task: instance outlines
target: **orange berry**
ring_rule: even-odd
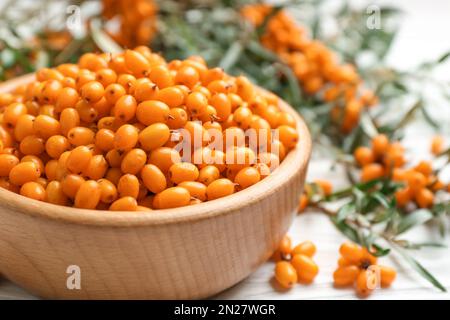
[[[325,196],[327,196],[331,194],[333,190],[333,186],[332,186],[331,182],[330,182],[326,180],[320,180],[318,179],[314,181],[320,188]]]
[[[437,155],[443,152],[445,142],[443,137],[441,136],[436,136],[432,138],[431,145],[430,149],[432,154]]]
[[[376,157],[381,156],[385,154],[388,150],[389,146],[389,140],[387,136],[383,134],[379,134],[372,139],[372,149]]]
[[[12,168],[9,174],[9,180],[12,184],[20,186],[28,182],[34,181],[42,175],[38,166],[35,162],[21,162]]]
[[[357,294],[361,297],[366,297],[371,294],[373,290],[377,287],[378,281],[377,277],[375,272],[367,270],[361,270],[357,277],[356,282],[356,288]]]
[[[356,280],[360,271],[358,267],[354,265],[350,265],[348,266],[344,266],[340,267],[333,273],[334,285],[339,286],[337,287],[349,286],[353,284]]]
[[[361,177],[361,181],[363,182],[367,182],[373,180],[378,179],[384,176],[384,171],[383,167],[379,164],[377,163],[373,163],[367,165],[362,168]]]
[[[184,188],[180,187],[172,187],[166,189],[158,194],[158,198],[159,208],[163,209],[179,207],[188,205],[190,201],[190,194],[188,190]]]
[[[309,257],[305,255],[301,254],[295,254],[292,259],[291,262],[297,273],[298,279],[300,282],[307,283],[311,283],[317,275],[319,271],[317,264]]]
[[[95,180],[89,180],[84,182],[80,185],[75,197],[74,205],[78,208],[91,209],[95,209],[98,204],[100,200],[101,192],[99,185]]]
[[[26,182],[21,186],[20,190],[20,194],[23,196],[36,200],[40,201],[44,201],[46,197],[46,191],[44,187],[40,184],[36,182]]]
[[[395,279],[396,277],[396,273],[395,269],[392,268],[387,266],[383,266],[379,265],[378,267],[380,272],[381,284],[382,287],[389,287]]]
[[[163,191],[167,187],[167,183],[166,178],[163,172],[155,165],[151,164],[146,164],[141,171],[141,177],[145,186],[147,187],[147,189],[154,193],[159,193]]]
[[[206,201],[206,189],[207,187],[203,184],[199,182],[193,181],[185,181],[178,184],[178,187],[186,188],[189,192],[191,197],[193,197],[201,201]]]
[[[354,155],[355,159],[358,164],[362,167],[363,167],[374,162],[375,158],[372,149],[371,149],[367,147],[359,147],[355,150]]]
[[[287,289],[291,288],[296,284],[298,280],[297,273],[295,269],[292,265],[292,264],[286,261],[281,261],[276,263],[275,270],[275,278],[280,285],[284,288],[288,288]]]
[[[135,211],[139,208],[138,207],[136,199],[132,197],[127,196],[119,199],[113,202],[109,208],[109,210],[114,211]]]
[[[420,208],[428,208],[432,206],[434,202],[434,196],[433,192],[426,188],[422,188],[422,189],[417,190],[415,194],[415,199],[417,203]]]
[[[233,182],[232,183],[229,179],[223,178],[214,181],[207,186],[207,196],[208,200],[212,200],[223,197],[233,194],[235,190],[235,186]]]
[[[128,124],[124,124],[116,131],[114,139],[114,146],[117,150],[122,151],[128,151],[135,147],[138,141],[138,130],[132,125]]]
[[[355,264],[360,262],[364,255],[364,253],[361,247],[356,244],[348,242],[346,242],[341,245],[339,251],[343,258],[350,262],[351,263]]]
[[[303,242],[294,247],[294,248],[292,251],[292,255],[301,254],[309,257],[313,257],[316,251],[316,246],[310,241],[307,241]]]

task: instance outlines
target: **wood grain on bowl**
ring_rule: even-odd
[[[148,212],[118,212],[87,210],[58,206],[29,199],[0,188],[0,273],[31,292],[44,298],[95,299],[185,299],[208,297],[234,285],[246,277],[261,264],[268,259],[289,227],[295,214],[299,196],[302,190],[311,151],[311,140],[307,127],[295,111],[282,101],[280,107],[295,117],[300,138],[297,147],[289,153],[276,171],[261,182],[230,196],[192,206]],[[72,273],[66,273],[70,266],[80,267],[81,289],[69,289],[66,282]],[[0,92],[9,91],[18,85],[32,81],[33,76],[27,76],[0,84]]]

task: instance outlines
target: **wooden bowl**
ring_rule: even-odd
[[[149,212],[115,212],[87,210],[58,206],[29,199],[0,188],[0,271],[4,276],[36,295],[46,298],[83,299],[183,299],[202,298],[214,295],[234,285],[245,278],[271,256],[280,240],[287,231],[295,215],[299,196],[302,190],[311,150],[310,135],[304,122],[292,108],[282,101],[280,107],[295,117],[300,138],[297,147],[289,153],[276,171],[256,185],[227,197],[192,206]],[[8,91],[20,84],[33,80],[31,75],[0,84],[0,92]],[[81,290],[69,285],[78,274],[79,267]]]

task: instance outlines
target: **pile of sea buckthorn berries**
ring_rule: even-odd
[[[278,98],[273,94],[257,89],[244,76],[232,77],[219,68],[208,68],[200,57],[192,57],[183,61],[175,60],[169,63],[146,47],[138,47],[116,55],[87,53],[80,58],[77,64],[63,64],[53,69],[45,68],[37,72],[35,81],[17,88],[13,92],[0,94],[0,186],[30,198],[56,204],[81,208],[131,211],[180,207],[226,196],[255,184],[271,173],[298,142],[295,117],[278,108]],[[250,129],[259,134],[255,148],[251,147],[246,132]],[[185,132],[201,141],[186,139],[180,132]],[[189,148],[176,149],[180,143],[187,144]],[[214,147],[223,140],[222,148]]]
[[[373,138],[371,148],[362,146],[357,148],[354,153],[354,157],[357,163],[362,167],[361,174],[361,181],[365,182],[384,177],[389,177],[394,181],[402,183],[405,186],[397,190],[395,194],[397,205],[403,207],[412,202],[422,208],[427,208],[432,206],[434,202],[434,193],[445,188],[444,183],[435,175],[430,161],[420,161],[416,166],[409,168],[404,168],[406,163],[403,146],[397,142],[391,143],[386,135],[380,134]]]
[[[343,243],[339,250],[341,256],[338,262],[338,267],[333,275],[335,286],[340,287],[350,286],[354,285],[358,294],[362,297],[366,297],[378,287],[389,287],[396,278],[396,271],[392,268],[387,266],[377,265],[377,258],[370,253],[366,248],[363,248],[353,243]]]
[[[363,108],[377,104],[378,100],[372,91],[363,88],[362,82],[353,65],[347,64],[340,64],[334,53],[319,41],[310,39],[304,29],[295,22],[285,11],[281,10],[269,18],[266,30],[261,39],[262,44],[267,48],[276,53],[286,64],[290,66],[305,92],[323,99],[327,102],[335,104],[331,111],[331,118],[340,128],[342,132],[348,133],[357,125]],[[274,8],[266,4],[246,5],[242,10],[243,16],[255,26],[261,25]]]
[[[319,270],[318,266],[312,259],[316,251],[316,246],[310,241],[303,242],[292,248],[292,242],[289,236],[285,235],[283,238],[278,248],[275,252],[272,258],[276,261],[275,272],[275,278],[279,285],[287,289],[291,288],[298,282],[305,284],[310,284],[318,274]]]
[[[129,48],[138,45],[148,45],[156,33],[156,24],[158,9],[157,4],[152,0],[135,0],[131,3],[125,0],[102,0],[103,8],[102,15],[107,19],[118,19],[120,24],[119,29],[115,32],[110,32],[110,35],[121,45]]]

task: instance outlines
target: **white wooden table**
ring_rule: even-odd
[[[354,289],[334,289],[332,283],[332,274],[336,267],[338,256],[338,248],[345,239],[334,227],[325,215],[310,211],[297,216],[289,232],[295,243],[306,240],[311,240],[316,243],[318,250],[315,259],[321,270],[314,283],[308,286],[298,284],[291,290],[284,292],[277,291],[273,285],[273,262],[267,262],[245,280],[215,297],[219,299],[355,299]],[[450,30],[450,20],[446,17],[450,11],[450,2],[446,0],[436,0],[431,3],[418,0],[402,0],[395,3],[402,6],[407,13],[405,21],[389,58],[389,62],[406,69],[419,63],[424,60],[435,58],[445,51],[450,49],[450,43],[443,40],[441,30]],[[381,259],[380,263],[393,266],[397,269],[398,277],[391,288],[377,290],[369,299],[450,299],[450,293],[441,293],[418,275],[397,256],[393,255],[388,258]],[[446,238],[445,242],[449,248],[443,249],[428,249],[415,252],[414,256],[443,283],[450,292],[450,240]],[[333,182],[336,187],[342,186],[345,180],[342,171],[330,172],[328,161],[313,161],[310,166],[309,179],[325,178]],[[425,128],[414,127],[406,143],[413,157],[426,154],[427,148],[427,140],[425,136],[431,134]],[[0,299],[35,299],[35,297],[8,281],[0,278]],[[438,239],[437,233],[430,234],[432,229],[423,227],[406,235],[417,241],[433,238]],[[448,114],[440,115],[450,120],[450,110]],[[449,67],[443,73],[448,79]]]

